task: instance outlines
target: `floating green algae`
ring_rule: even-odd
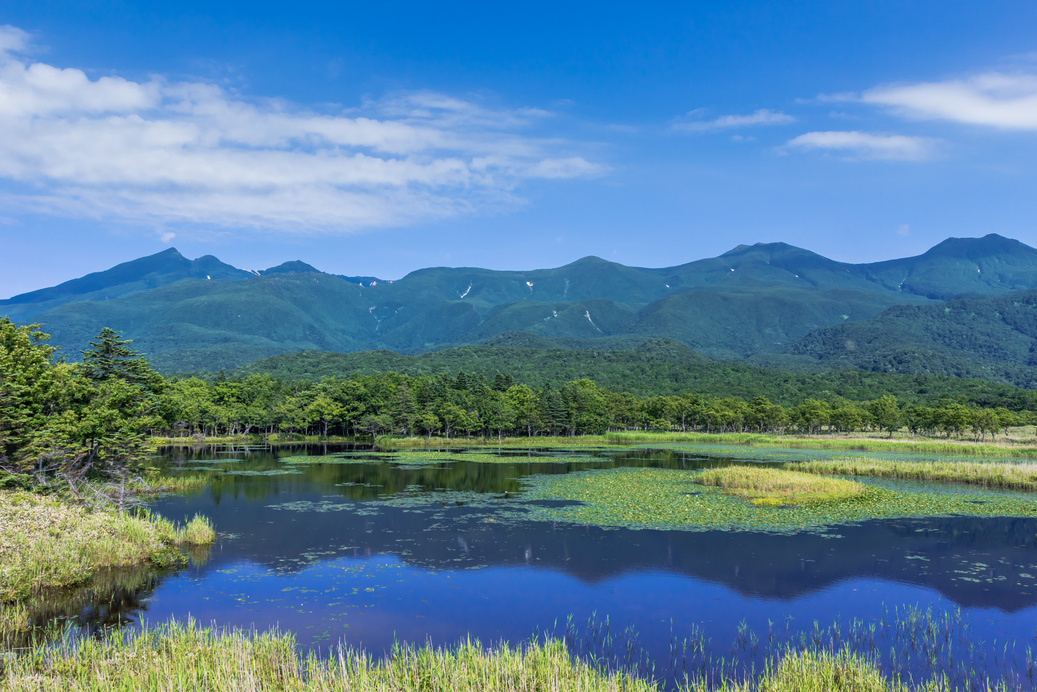
[[[691,530],[743,530],[788,533],[803,531],[823,532],[828,527],[874,519],[958,515],[981,516],[1037,516],[1037,502],[1022,493],[958,490],[954,492],[933,492],[920,484],[910,488],[903,485],[866,483],[864,492],[852,498],[814,503],[808,506],[758,507],[741,498],[729,496],[718,489],[694,483],[697,472],[646,468],[620,468],[551,476],[541,475],[525,479],[527,490],[521,494],[522,500],[565,500],[582,503],[563,507],[532,507],[527,517],[531,519],[638,529]]]

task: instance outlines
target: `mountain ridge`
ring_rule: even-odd
[[[981,238],[950,238],[918,256],[863,264],[839,262],[782,242],[738,246],[719,256],[661,268],[631,267],[590,255],[560,267],[524,271],[439,267],[418,269],[395,281],[327,274],[297,259],[257,272],[236,269],[210,256],[188,260],[173,248],[51,287],[0,301],[0,312],[17,321],[38,320],[71,357],[104,325],[121,331],[162,370],[230,369],[259,358],[305,350],[350,352],[382,349],[411,354],[491,341],[503,334],[524,333],[553,343],[672,338],[713,358],[738,360],[772,356],[811,367],[858,367],[844,358],[816,357],[794,345],[820,331],[872,320],[898,306],[922,307],[951,299],[989,298],[1037,288],[1037,250],[993,233]],[[876,324],[888,331],[896,320],[888,316]]]

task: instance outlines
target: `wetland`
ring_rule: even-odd
[[[876,660],[882,671],[918,681],[946,675],[954,687],[993,681],[1033,689],[1032,649],[1037,645],[1037,507],[1029,492],[895,478],[807,476],[808,498],[762,502],[757,492],[700,482],[708,475],[767,476],[766,492],[787,490],[768,480],[792,462],[839,462],[848,452],[673,444],[662,448],[636,446],[379,451],[342,445],[218,446],[162,448],[150,462],[166,475],[191,478],[194,492],[150,498],[150,509],[176,523],[207,516],[217,532],[213,547],[195,550],[186,569],[113,571],[76,592],[29,609],[37,641],[48,633],[88,639],[173,623],[290,632],[298,652],[330,652],[339,641],[379,656],[400,642],[451,647],[470,637],[488,644],[528,642],[532,636],[562,639],[570,652],[612,671],[626,671],[674,686],[690,674],[716,680],[750,676],[787,648],[853,651]],[[854,463],[887,461],[881,453],[854,452]],[[917,463],[956,464],[962,460],[932,456]],[[972,456],[969,464],[1005,464]]]

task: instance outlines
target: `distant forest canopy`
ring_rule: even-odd
[[[287,380],[260,373],[234,378],[219,375],[208,381],[195,377],[177,379],[160,377],[114,330],[105,329],[88,347],[80,364],[56,363],[45,336],[35,326],[19,327],[4,318],[0,320],[0,467],[24,473],[46,466],[74,469],[84,474],[93,469],[110,471],[139,456],[144,434],[192,435],[269,434],[466,436],[578,435],[628,429],[712,432],[794,430],[812,434],[876,429],[891,431],[906,426],[915,433],[982,437],[1034,419],[1034,392],[1015,390],[1016,395],[990,399],[983,406],[961,394],[905,404],[888,392],[867,401],[820,394],[785,407],[762,395],[741,398],[721,391],[645,397],[606,388],[586,378],[532,387],[506,372],[490,376],[469,373],[408,375],[392,372],[321,378],[317,381]]]
[[[739,397],[749,400],[761,395],[784,406],[795,406],[807,399],[869,401],[891,393],[904,403],[922,403],[943,398],[967,401],[977,406],[1004,406],[1014,410],[1037,409],[1037,392],[984,380],[938,375],[906,375],[850,369],[815,372],[793,371],[709,360],[679,342],[669,339],[652,339],[635,346],[613,350],[594,348],[594,342],[568,342],[571,348],[541,347],[542,340],[527,334],[508,334],[497,339],[494,345],[465,346],[411,356],[385,351],[351,353],[307,352],[274,356],[231,371],[224,376],[237,380],[255,374],[267,374],[279,379],[316,381],[323,378],[396,372],[414,377],[463,372],[492,379],[500,372],[511,376],[515,381],[540,389],[573,380],[590,379],[602,388],[643,397],[694,394],[707,397]],[[212,381],[215,373],[183,373]]]
[[[606,351],[632,349],[647,339],[672,339],[708,358],[806,372],[852,368],[871,371],[978,378],[1037,390],[1037,248],[993,234],[980,238],[948,239],[919,256],[867,264],[842,263],[780,242],[741,246],[719,256],[664,268],[631,267],[589,256],[562,267],[521,271],[436,267],[417,270],[396,281],[327,274],[303,262],[289,262],[257,273],[241,270],[208,256],[190,260],[171,249],[52,287],[0,300],[0,313],[20,324],[39,321],[72,361],[79,349],[105,325],[126,335],[161,373],[234,370],[270,356],[307,351],[354,353],[383,350],[415,355],[469,345],[506,345],[520,336],[535,348]],[[583,373],[574,365],[570,380],[586,376],[611,389],[636,387],[603,372]],[[637,393],[679,393],[682,382],[673,389],[643,389]],[[537,371],[512,374],[530,385]]]

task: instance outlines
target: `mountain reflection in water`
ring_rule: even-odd
[[[285,468],[276,456],[330,450],[297,448],[277,450],[228,449],[166,450],[163,461],[173,468],[203,468],[209,458],[213,484],[200,494],[159,498],[153,508],[175,521],[199,512],[211,518],[220,536],[207,561],[142,589],[148,624],[191,616],[203,624],[289,628],[303,646],[327,647],[342,639],[379,652],[397,639],[448,645],[470,635],[486,641],[519,641],[541,631],[563,634],[566,619],[609,618],[614,628],[633,627],[648,654],[665,660],[672,642],[694,631],[710,639],[716,655],[727,656],[740,624],[764,633],[777,622],[805,629],[857,618],[868,621],[904,604],[948,610],[959,607],[972,616],[972,637],[1031,645],[1037,620],[1037,519],[953,517],[873,521],[834,528],[831,535],[629,530],[515,519],[496,521],[494,506],[522,509],[521,479],[524,475],[635,465],[688,468],[725,463],[720,459],[669,452],[608,453],[592,464],[566,462],[489,464],[462,462],[423,468],[395,466],[384,462],[301,465],[291,475],[253,475]],[[421,499],[438,488],[492,495],[497,504],[474,506]],[[415,499],[406,506],[389,506],[377,500],[405,491]]]

